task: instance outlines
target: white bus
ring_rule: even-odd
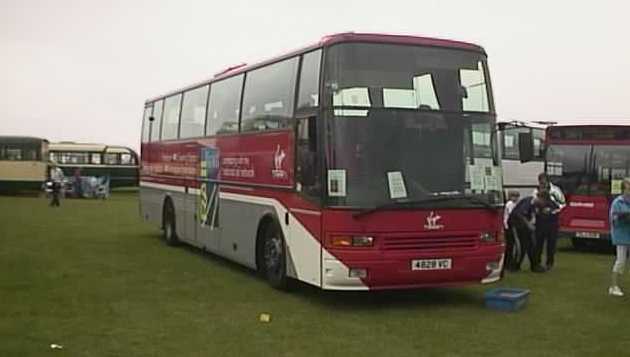
[[[521,197],[531,194],[537,186],[537,178],[540,173],[544,172],[544,144],[545,126],[536,124],[513,121],[499,123],[499,140],[502,160],[504,189],[506,192],[511,191],[516,191],[520,193]],[[519,154],[519,133],[530,133],[533,139],[534,151],[534,160],[522,163]]]
[[[48,175],[48,140],[34,137],[12,136],[0,136],[0,192],[7,193],[23,191],[33,191],[40,190]]]

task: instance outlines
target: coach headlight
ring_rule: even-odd
[[[487,243],[494,242],[495,242],[495,237],[492,233],[488,232],[483,232],[482,234],[481,232],[480,238],[481,242]]]
[[[334,247],[372,247],[374,244],[374,237],[368,236],[361,236],[339,235],[335,235],[331,237],[331,245]]]

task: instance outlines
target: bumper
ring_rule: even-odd
[[[560,230],[558,234],[558,238],[578,239],[590,241],[601,241],[599,240],[607,241],[611,241],[611,236],[609,232],[587,232],[590,233],[595,233],[599,235],[598,237],[588,237],[579,234],[587,231]]]
[[[346,252],[325,252],[323,257],[322,288],[330,290],[368,290],[447,286],[454,286],[472,283],[491,283],[500,280],[504,256],[504,245],[489,245],[468,253],[438,254],[416,253],[410,252],[391,254],[385,254],[378,252],[353,253],[350,257]],[[451,269],[445,270],[411,270],[411,261],[415,259],[438,259],[441,258],[451,258]],[[367,276],[363,278],[350,277],[350,268],[367,269]]]

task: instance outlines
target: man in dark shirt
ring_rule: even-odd
[[[552,199],[549,190],[539,190],[536,208],[536,243],[534,251],[534,257],[536,265],[536,272],[543,272],[549,270],[553,267],[559,223],[558,220],[558,214],[560,210],[560,205]],[[546,244],[546,268],[540,265],[541,261],[542,251]]]
[[[530,262],[530,266],[533,272],[536,266],[534,256],[534,243],[533,236],[535,229],[534,224],[537,198],[533,196],[527,196],[519,200],[513,209],[508,219],[508,228],[518,240],[521,247],[519,256],[514,261],[512,265],[507,269],[511,271],[516,271],[520,270],[521,265],[526,253]]]

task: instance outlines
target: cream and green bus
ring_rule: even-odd
[[[81,176],[87,176],[108,177],[110,180],[110,187],[114,188],[121,187],[132,187],[138,185],[138,180],[139,160],[136,152],[129,148],[121,146],[116,146],[101,144],[66,142],[60,142],[56,143],[50,143],[49,150],[50,160],[56,163],[63,172],[66,177],[71,177],[75,175],[75,171],[79,168]]]
[[[42,185],[46,180],[48,176],[48,140],[34,137],[12,136],[0,136],[0,193],[8,193],[24,191],[36,191],[41,189]]]

